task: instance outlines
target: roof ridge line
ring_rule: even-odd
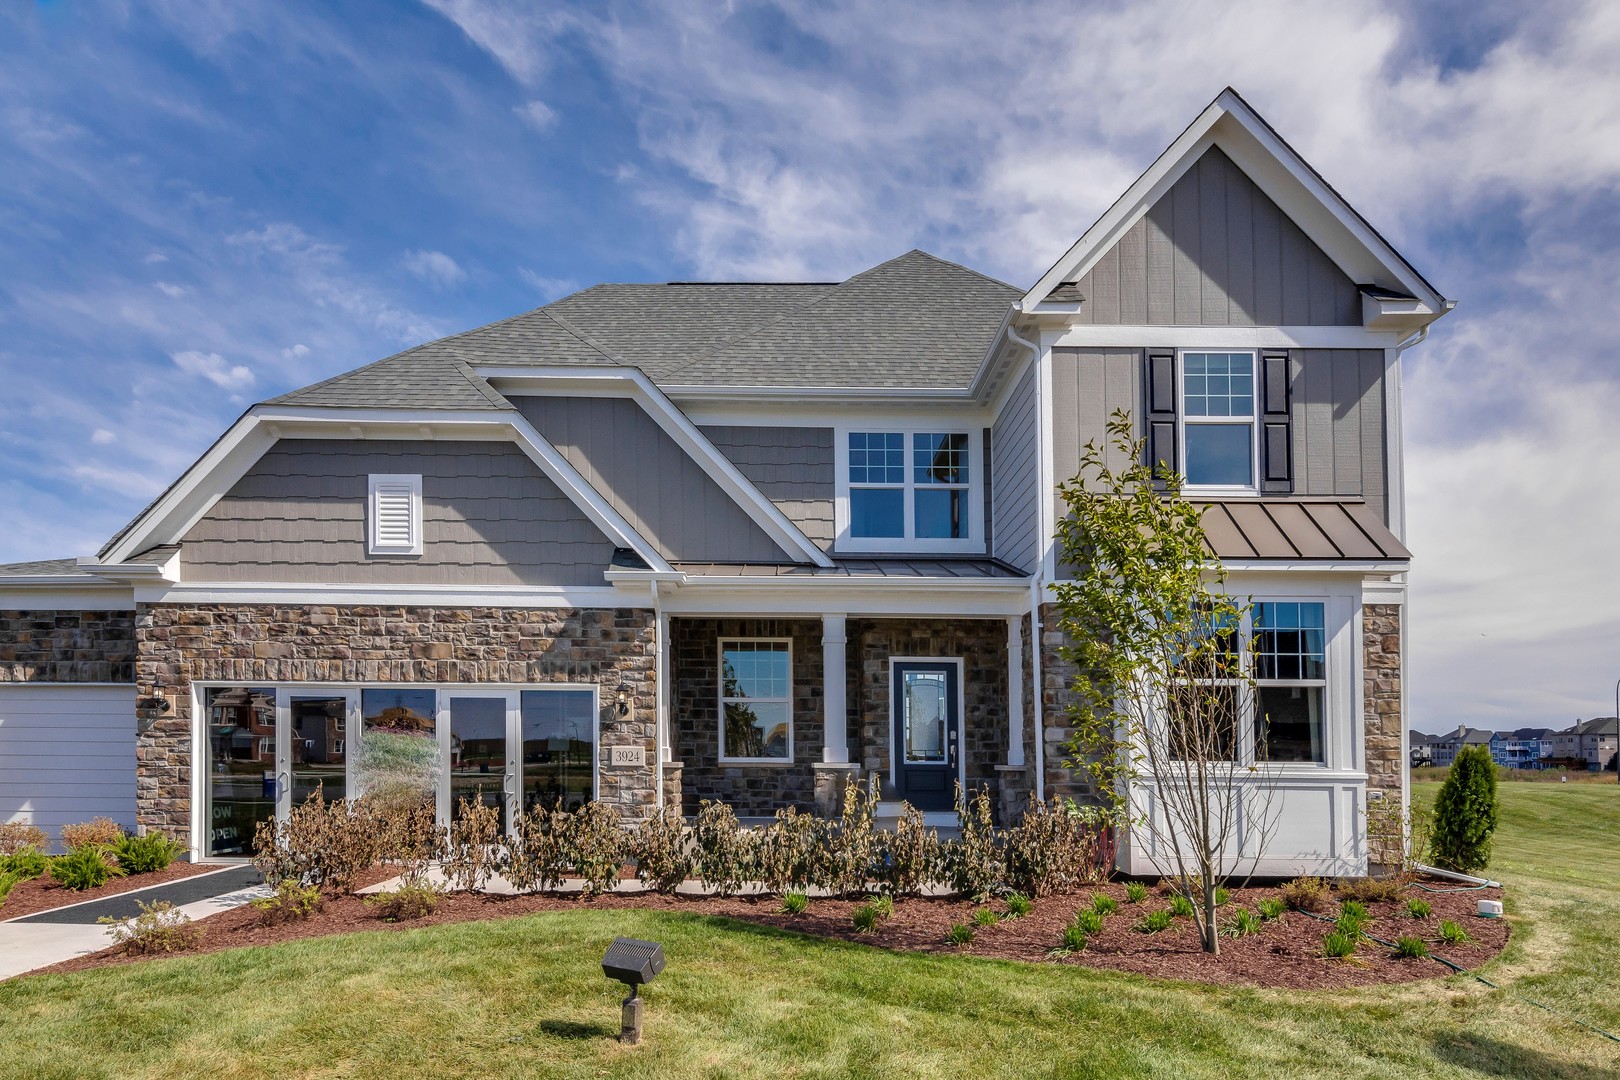
[[[640,368],[595,339],[560,315],[550,311],[548,307],[536,310],[559,327],[597,352],[617,366],[640,370]]]
[[[665,380],[730,346],[762,332],[816,305],[845,286],[858,274],[842,281],[830,284],[826,291],[803,303],[789,309],[776,318],[722,340],[709,349],[699,353],[682,363],[660,373],[659,380]],[[860,273],[868,273],[878,268],[872,267]]]
[[[966,265],[943,258],[925,250],[915,247],[905,254],[917,254],[936,262],[965,272],[990,283],[1002,286],[1022,295],[1027,291],[1009,283],[993,277]]]

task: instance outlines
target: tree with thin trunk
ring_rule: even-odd
[[[1148,464],[1128,414],[1116,410],[1107,425],[1108,440],[1085,445],[1080,473],[1059,487],[1070,512],[1059,522],[1056,540],[1069,577],[1053,586],[1064,641],[1059,654],[1072,665],[1071,736],[1066,745],[1066,764],[1087,780],[1093,796],[1141,841],[1151,842],[1153,861],[1191,899],[1204,950],[1218,954],[1217,888],[1255,865],[1271,829],[1274,786],[1253,763],[1255,692],[1238,643],[1249,608],[1225,593],[1226,573],[1205,543],[1200,508],[1183,497],[1181,477],[1161,464]]]

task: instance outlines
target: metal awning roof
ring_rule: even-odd
[[[1363,500],[1327,499],[1248,499],[1204,503],[1202,521],[1209,549],[1221,560],[1343,560],[1405,562],[1411,554]]]

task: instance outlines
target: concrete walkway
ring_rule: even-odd
[[[270,893],[264,885],[245,885],[241,866],[227,866],[208,873],[33,914],[0,922],[0,981],[110,947],[110,927],[94,922],[102,914],[114,911],[113,904],[121,911],[133,910],[134,901],[151,902],[171,898],[188,900],[176,909],[196,921]]]

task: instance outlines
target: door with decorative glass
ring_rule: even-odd
[[[953,661],[895,661],[892,668],[893,710],[894,783],[897,796],[920,810],[950,810],[954,804],[954,784],[958,771],[958,758],[961,667]]]

